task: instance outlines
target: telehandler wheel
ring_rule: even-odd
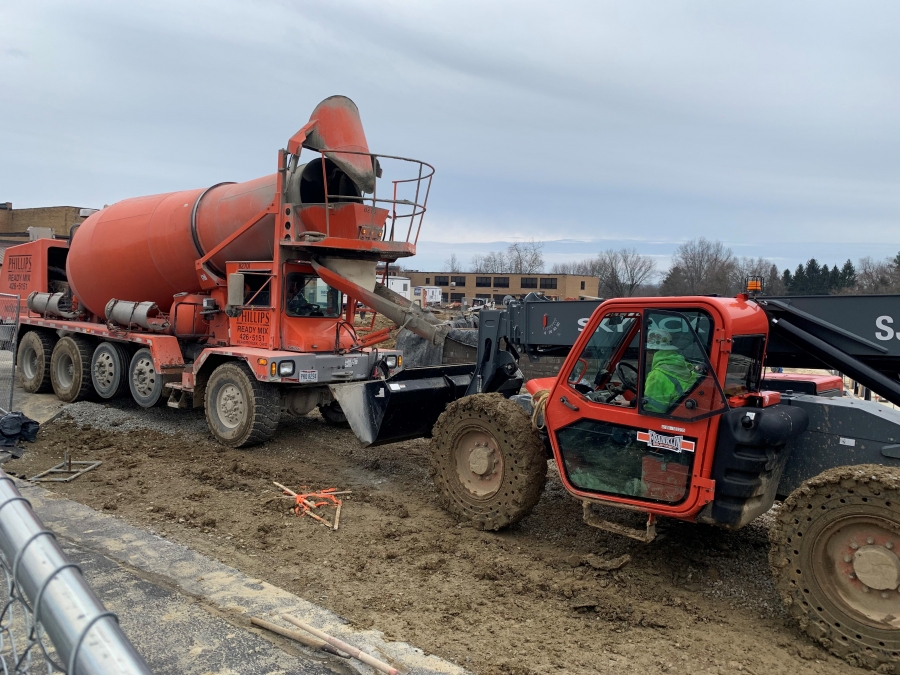
[[[102,342],[94,352],[91,362],[91,377],[94,388],[99,396],[104,399],[109,399],[120,396],[129,389],[129,372],[131,355],[125,346],[119,343],[109,342]]]
[[[216,368],[209,379],[206,390],[205,408],[208,425],[213,435],[220,443],[233,447],[247,447],[267,441],[276,433],[281,410],[280,394],[274,386],[259,382],[244,363],[228,362]]]
[[[332,403],[318,406],[318,410],[327,423],[334,426],[345,427],[349,427],[349,423],[339,404],[335,400]]]
[[[878,465],[860,465],[831,469],[807,481],[794,491],[785,502],[770,533],[771,544],[770,561],[778,588],[786,605],[805,631],[834,654],[854,665],[875,668],[886,665],[900,670],[900,518],[900,469]]]
[[[47,392],[52,389],[51,374],[51,356],[57,339],[54,334],[42,331],[28,331],[21,338],[17,352],[17,361],[22,379],[23,389],[30,393],[40,393]]]
[[[431,474],[443,506],[457,517],[471,521],[484,530],[497,530],[519,521],[528,514],[538,501],[546,480],[547,460],[542,441],[524,410],[501,395],[492,393],[469,396],[451,403],[441,415],[433,430]]]
[[[94,346],[90,341],[82,337],[76,335],[62,338],[58,341],[53,349],[50,362],[50,374],[53,391],[59,399],[65,402],[73,402],[93,398],[94,390],[92,385],[90,364]]]

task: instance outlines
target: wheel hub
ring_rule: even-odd
[[[25,352],[23,360],[23,368],[25,376],[28,380],[34,378],[37,372],[38,360],[38,356],[36,350],[32,348],[28,348]]]
[[[899,598],[897,591],[900,581],[900,560],[896,553],[900,540],[900,534],[891,522],[877,516],[861,515],[837,520],[817,537],[813,561],[813,573],[819,579],[820,585],[831,600],[861,621],[878,629],[900,630],[900,614],[896,610]]]
[[[471,428],[459,436],[454,451],[454,456],[457,476],[460,482],[472,496],[478,499],[486,499],[492,497],[500,488],[503,476],[503,458],[495,439],[488,431],[478,428]]]
[[[103,387],[109,387],[112,382],[114,374],[114,369],[111,356],[106,353],[101,353],[98,357],[95,363],[95,378],[98,384]]]
[[[243,419],[244,415],[244,398],[239,388],[232,384],[227,384],[220,389],[218,397],[217,404],[220,419],[225,426],[232,429],[237,427]]]
[[[140,359],[134,370],[133,379],[137,391],[143,396],[150,396],[153,392],[155,385],[155,378],[156,374],[151,362],[146,359]]]
[[[487,476],[492,473],[496,464],[496,457],[493,449],[485,445],[478,445],[471,450],[469,457],[469,462],[470,470],[475,474],[482,477]]]
[[[858,549],[853,556],[853,569],[858,580],[870,588],[877,590],[895,590],[900,584],[900,558],[891,550],[883,546],[867,545]]]
[[[71,357],[67,354],[62,354],[58,360],[57,373],[57,380],[62,387],[66,389],[73,385],[74,377],[74,363]]]

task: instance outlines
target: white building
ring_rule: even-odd
[[[442,288],[435,286],[417,286],[413,288],[413,294],[412,301],[418,303],[423,306],[438,304],[442,301]]]
[[[408,300],[412,300],[411,293],[411,285],[409,277],[393,276],[389,276],[387,285],[389,289],[400,295]]]

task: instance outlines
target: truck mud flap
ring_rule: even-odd
[[[435,423],[448,404],[464,395],[472,380],[475,364],[454,365],[406,369],[387,379],[364,382],[330,385],[330,391],[338,402],[354,433],[364,446],[375,446],[414,438],[429,437]]]

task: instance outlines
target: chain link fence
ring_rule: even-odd
[[[20,295],[0,294],[0,408],[4,412],[12,411],[16,369],[16,357],[18,338]]]
[[[57,543],[54,534],[44,526],[9,476],[0,469],[0,611],[0,672],[5,674],[67,673],[71,675],[151,675],[151,671],[120,629],[116,615],[106,609],[85,581],[78,566],[69,561]]]

